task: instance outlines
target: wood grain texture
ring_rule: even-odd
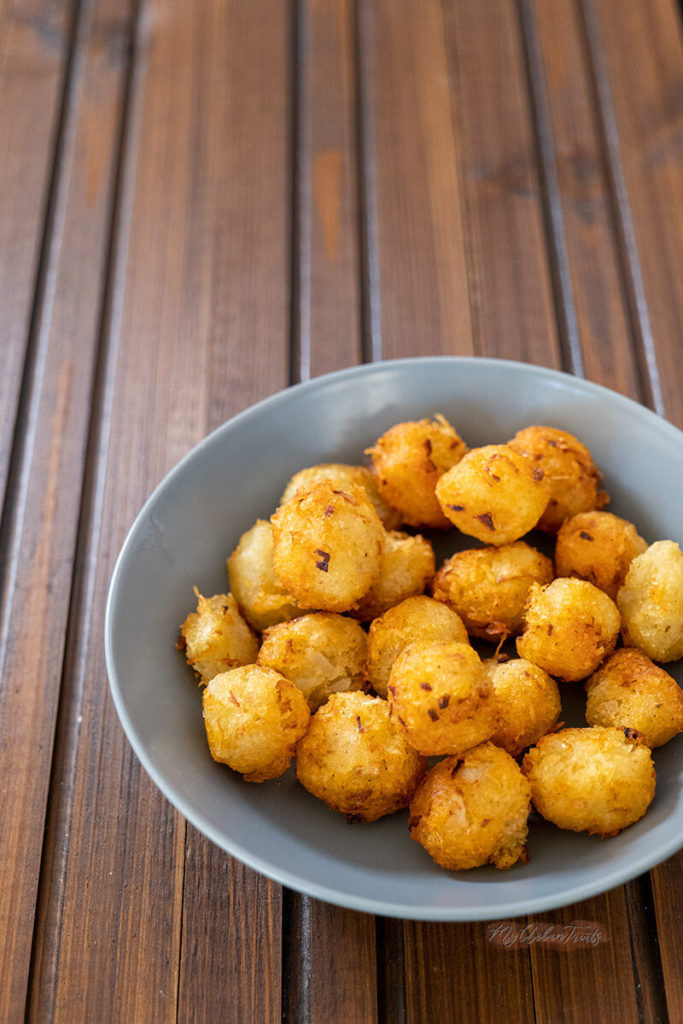
[[[368,212],[375,227],[379,278],[371,281],[371,288],[377,292],[371,301],[382,317],[375,330],[381,332],[381,349],[384,359],[412,355],[472,353],[472,341],[458,171],[458,144],[451,117],[443,22],[439,2],[428,0],[418,6],[408,0],[374,1],[360,6],[360,30],[362,107],[371,107],[370,122],[375,132],[368,158],[376,162],[370,173],[374,188],[366,199],[376,207]]]
[[[503,0],[482,4],[474,0],[464,0],[457,4],[444,4],[448,64],[451,87],[454,130],[459,143],[470,303],[476,354],[516,359],[558,367],[561,361],[544,226],[538,167],[516,4]]]
[[[613,7],[602,0],[588,0],[582,5],[585,29],[612,171],[618,231],[629,280],[633,318],[640,335],[644,363],[651,377],[654,407],[679,426],[683,426],[683,402],[679,353],[675,341],[683,312],[683,283],[679,271],[683,248],[683,166],[681,155],[683,105],[681,101],[681,67],[683,62],[680,19],[674,0],[658,0],[652,4],[637,0],[629,4],[622,17],[614,17]]]
[[[51,955],[58,967],[49,1018],[56,1021],[125,1020],[176,1021],[177,1009],[209,1020],[212,1006],[239,1006],[240,1019],[271,1020],[280,1016],[280,891],[262,878],[232,866],[231,931],[226,931],[225,900],[215,900],[215,885],[203,886],[203,865],[215,863],[204,838],[189,836],[186,865],[185,824],[143,774],[122,733],[107,693],[101,643],[104,599],[115,555],[127,526],[147,494],[172,463],[221,419],[285,383],[287,370],[289,278],[288,183],[288,20],[281,4],[216,3],[159,3],[142,10],[132,105],[129,119],[122,205],[90,468],[71,626],[55,786],[64,793],[53,821],[56,848],[69,835],[66,860],[51,894],[52,915],[60,915]],[[197,959],[211,964],[212,987],[193,988]],[[209,960],[209,950],[223,949],[223,964]],[[247,984],[243,970],[245,963],[255,976]]]
[[[60,125],[61,97],[68,60],[71,23],[71,6],[67,1],[31,0],[20,5],[7,2],[0,7],[0,138],[2,142],[2,160],[0,166],[0,334],[3,362],[0,378],[0,503],[4,496],[25,367],[25,360],[30,350],[29,341],[46,215],[49,204],[53,158]]]
[[[293,332],[295,338],[293,376],[301,380],[353,364],[361,359],[360,248],[358,190],[358,158],[356,124],[355,13],[352,0],[301,0],[298,6],[296,63],[297,97],[295,170],[295,224]]]
[[[0,636],[0,770],[3,780],[0,816],[4,823],[0,857],[0,946],[4,967],[0,998],[0,1020],[24,1020],[44,827],[79,515],[82,484],[116,168],[116,148],[125,76],[125,59],[114,46],[117,35],[126,32],[131,10],[96,0],[83,7],[68,82],[68,104],[61,127],[60,160],[54,179],[51,214],[44,256],[44,280],[35,314],[30,383],[27,392],[21,452],[12,502],[12,528],[7,538]],[[18,210],[28,199],[19,192],[16,197]],[[26,186],[31,192],[37,184],[29,174]]]

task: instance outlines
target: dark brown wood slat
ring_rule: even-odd
[[[683,284],[680,273],[683,244],[683,168],[680,157],[683,110],[681,99],[681,27],[676,5],[670,0],[629,4],[618,19],[602,0],[583,4],[585,27],[610,162],[624,261],[630,281],[632,305],[644,352],[643,362],[653,370],[655,406],[679,427],[683,427],[679,337],[683,302]],[[670,1020],[683,1020],[683,980],[680,969],[681,922],[683,918],[683,897],[680,884],[681,854],[651,872],[656,912],[659,947]]]
[[[359,6],[362,79],[362,109],[372,109],[369,117],[375,133],[367,159],[377,160],[369,172],[375,190],[365,198],[376,207],[368,211],[371,225],[375,225],[379,279],[371,280],[376,309],[381,311],[381,321],[373,326],[381,332],[381,349],[384,359],[419,354],[467,354],[473,351],[458,172],[458,139],[452,123],[446,64],[443,20],[437,0],[427,0],[418,6],[408,0],[379,0]]]
[[[459,143],[471,309],[477,354],[560,366],[560,351],[550,275],[548,246],[544,233],[543,210],[536,150],[517,11],[514,2],[499,0],[484,4],[468,1],[443,5],[454,122]]]
[[[54,777],[57,808],[52,821],[56,847],[68,845],[63,869],[54,873],[52,962],[59,966],[49,1015],[52,1020],[142,1020],[211,1019],[211,1007],[239,1007],[238,1019],[278,1019],[280,998],[280,889],[236,864],[227,869],[236,899],[230,901],[232,931],[227,930],[224,901],[214,898],[227,862],[192,831],[188,834],[186,863],[185,825],[143,774],[125,740],[108,696],[101,647],[104,598],[117,547],[146,494],[173,462],[220,419],[284,384],[287,378],[289,233],[287,221],[288,47],[287,11],[278,3],[188,3],[161,3],[142,11],[139,56],[127,141],[127,159],[106,356],[102,367],[65,682],[66,691]],[[195,988],[198,962],[206,973],[204,989]],[[219,866],[209,880],[202,873],[206,863]],[[245,963],[258,974],[252,979],[241,969]],[[221,962],[209,951],[221,949]]]
[[[3,363],[0,379],[0,504],[4,496],[26,357],[49,192],[53,159],[60,119],[61,95],[68,56],[72,5],[67,1],[31,0],[20,5],[7,2],[0,9],[0,138],[2,142],[2,160],[0,164],[0,345]]]
[[[580,353],[578,357],[584,375],[623,393],[639,397],[640,387],[625,295],[622,286],[617,238],[614,237],[610,190],[581,29],[580,14],[575,4],[562,0],[547,5],[536,0],[518,0],[528,56],[529,77],[536,114],[537,133],[544,166],[547,192],[552,189],[551,199],[557,203],[562,235],[562,256],[570,287],[569,301],[574,309]]]
[[[576,5],[559,0],[551,5],[520,0],[521,19],[527,46],[530,74],[541,152],[554,163],[556,200],[560,203],[564,234],[566,267],[571,283],[584,368],[588,377],[636,398],[651,399],[651,382],[639,378],[641,363],[637,337],[631,336],[628,296],[622,277],[619,248],[612,215],[610,181],[604,154],[580,15]],[[582,1019],[599,1021],[616,1006],[624,1019],[666,1020],[653,924],[641,898],[646,880],[617,889],[600,898],[544,916],[552,925],[563,925],[574,919],[610,923],[610,943],[570,959],[571,965],[565,971],[572,989],[571,1003],[567,1003],[567,990],[557,984],[556,951],[541,945],[533,948],[534,984],[537,1002],[537,1020],[574,1019],[572,1012],[580,1013]],[[546,174],[546,182],[549,186],[554,174]],[[625,962],[622,951],[631,949]],[[574,989],[583,994],[578,1000]]]
[[[623,17],[616,18],[609,4],[593,1],[582,4],[586,32],[614,190],[617,221],[635,321],[652,381],[655,407],[678,425],[683,427],[683,403],[677,333],[683,309],[683,287],[678,270],[680,264],[683,232],[683,170],[680,159],[681,122],[683,109],[680,98],[682,51],[680,23],[674,0],[630,3]]]
[[[12,527],[6,539],[0,643],[0,770],[6,782],[2,789],[3,840],[0,851],[0,941],[4,982],[0,989],[0,1020],[24,1020],[41,856],[76,538],[105,267],[107,257],[118,134],[126,69],[125,54],[117,44],[126,32],[131,14],[127,6],[93,2],[83,7],[69,76],[57,167],[44,258],[45,281],[36,310],[31,373],[25,397],[25,434],[12,502]],[[24,30],[32,35],[40,30],[52,47],[60,48],[58,28],[44,11],[45,25],[30,21]],[[29,61],[23,73],[38,74],[37,49]],[[20,40],[9,39],[13,59],[22,52]],[[33,192],[38,182],[30,171],[27,186]],[[55,78],[48,59],[45,69],[49,80]],[[17,193],[17,207],[23,209],[26,198]],[[34,109],[38,126],[48,126]],[[14,280],[21,294],[23,286],[19,277]],[[18,147],[22,162],[29,155]]]
[[[358,362],[361,357],[360,258],[357,171],[354,5],[351,0],[299,0],[298,39],[296,151],[295,262],[294,332],[297,356],[295,368],[297,379],[305,379]]]
[[[296,76],[294,246],[292,330],[292,379],[299,380],[358,362],[361,356],[360,227],[357,187],[357,163],[355,45],[355,13],[353,3],[334,0],[303,0],[297,5]],[[287,891],[283,908],[283,1019],[290,1024],[307,1021],[371,1024],[376,1020],[377,997],[374,920],[371,916],[348,911]]]

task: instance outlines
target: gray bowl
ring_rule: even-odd
[[[209,594],[226,590],[225,560],[243,531],[273,510],[287,480],[298,469],[322,461],[360,462],[362,451],[393,423],[443,412],[471,446],[503,441],[524,425],[549,424],[574,432],[588,445],[604,474],[612,510],[633,521],[647,541],[668,538],[683,542],[683,434],[648,410],[604,388],[547,369],[497,360],[465,358],[418,358],[362,366],[322,377],[279,393],[232,419],[206,438],[169,473],[141,510],[122,548],[111,583],[106,613],[106,658],[113,699],[130,743],[147,772],[172,804],[199,830],[235,857],[284,885],[336,904],[382,915],[431,920],[483,920],[528,914],[578,901],[627,881],[673,854],[683,843],[683,803],[680,766],[681,736],[656,752],[657,796],[644,819],[609,841],[558,830],[538,819],[531,822],[529,862],[502,873],[490,867],[463,873],[443,872],[408,835],[406,811],[369,825],[351,826],[298,786],[291,769],[282,779],[261,785],[249,784],[208,757],[199,692],[175,645],[179,625],[193,605],[192,585]],[[582,725],[580,686],[572,692],[563,718]],[[683,682],[680,662],[669,669]]]

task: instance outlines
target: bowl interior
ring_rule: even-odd
[[[225,561],[243,531],[272,512],[289,477],[300,468],[322,461],[361,462],[363,450],[394,422],[443,412],[471,446],[504,441],[522,426],[541,423],[568,429],[586,442],[603,473],[611,510],[633,521],[647,541],[669,538],[682,542],[680,509],[683,505],[683,434],[642,407],[595,385],[533,366],[481,359],[433,358],[374,364],[323,377],[274,396],[222,426],[192,451],[159,486],[140,513],[122,549],[110,589],[106,627],[107,666],[117,710],[135,752],[163,793],[196,827],[229,852],[278,881],[320,898],[361,910],[404,917],[450,920],[503,918],[566,904],[620,884],[673,853],[683,842],[683,804],[680,763],[681,737],[656,752],[657,794],[646,818],[608,842],[559,830],[535,819],[529,834],[530,862],[503,873],[490,868],[452,875],[438,868],[408,835],[406,811],[370,825],[350,826],[297,785],[291,769],[282,779],[262,785],[248,784],[208,756],[202,720],[200,693],[175,646],[178,627],[193,605],[193,585],[207,595],[227,589]],[[582,686],[568,692],[564,718],[582,725]],[[672,672],[683,683],[681,663]]]

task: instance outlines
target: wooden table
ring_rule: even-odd
[[[0,493],[5,498],[0,530],[0,910],[0,1021],[167,1022],[446,1024],[453,1022],[683,1022],[681,855],[606,895],[533,919],[531,925],[594,921],[608,941],[592,947],[555,949],[547,943],[493,944],[486,924],[423,925],[348,912],[287,891],[232,860],[184,822],[145,776],[123,736],[107,690],[102,641],[105,593],[119,545],[144,498],[180,456],[223,420],[287,383],[364,360],[419,354],[475,354],[531,361],[582,374],[631,396],[683,427],[681,336],[683,317],[683,71],[679,17],[672,0],[138,0],[0,0]]]

